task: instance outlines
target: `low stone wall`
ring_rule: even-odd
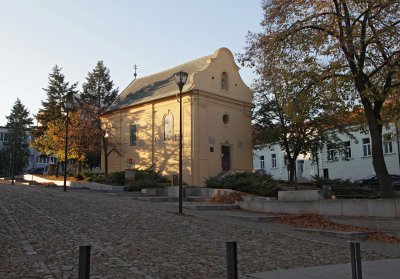
[[[278,194],[278,200],[283,201],[314,201],[323,199],[322,195],[322,191],[316,190],[303,190],[299,191],[279,191]]]
[[[352,199],[346,200],[328,200],[306,201],[299,201],[257,200],[246,200],[237,202],[241,209],[258,212],[286,213],[291,214],[311,213],[332,216],[354,216],[377,217],[400,217],[400,200],[396,199],[374,200],[356,200]]]
[[[123,186],[114,186],[97,183],[91,182],[82,182],[70,181],[66,181],[66,186],[70,187],[81,188],[87,188],[91,190],[104,191],[121,192],[125,191]],[[32,181],[32,180],[41,183],[53,183],[58,186],[62,186],[64,185],[64,181],[46,179],[41,177],[29,174],[26,174],[22,176],[25,180]]]
[[[183,187],[183,192],[184,196],[189,197],[198,197],[213,198],[217,196],[222,196],[230,194],[235,191],[228,189],[216,189],[201,187]],[[171,186],[166,188],[156,188],[142,189],[141,192],[149,196],[167,196],[173,198],[179,197],[179,186]]]

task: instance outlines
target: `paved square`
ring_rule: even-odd
[[[226,278],[225,241],[237,241],[240,278],[253,278],[248,275],[271,270],[349,263],[350,259],[348,241],[295,231],[290,227],[278,224],[254,222],[229,217],[229,215],[243,214],[249,216],[248,212],[233,210],[213,212],[184,209],[184,216],[177,214],[177,204],[169,203],[155,203],[139,201],[127,192],[121,195],[71,190],[64,193],[61,188],[14,186],[0,183],[0,244],[1,248],[0,265],[0,278],[77,278],[78,268],[79,245],[92,244],[91,269],[91,278]],[[392,257],[400,257],[400,245],[362,242],[362,260],[376,260]]]

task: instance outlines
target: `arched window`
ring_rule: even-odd
[[[223,72],[221,76],[221,88],[222,90],[226,90],[227,92],[228,88],[228,76],[226,72]]]
[[[171,114],[167,114],[164,118],[164,141],[166,141],[171,140],[173,135],[172,136],[173,124],[173,118]]]
[[[136,133],[137,131],[136,127],[136,123],[132,123],[130,127],[130,146],[136,146],[137,137]]]

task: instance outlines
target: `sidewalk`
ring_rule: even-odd
[[[289,278],[298,279],[310,279],[314,278],[323,279],[352,278],[351,263],[345,264],[321,266],[283,270],[279,270],[259,273],[248,274],[246,275],[252,278],[265,279],[285,279]],[[398,279],[400,270],[400,259],[384,259],[386,260],[368,261],[362,262],[362,274],[364,279],[374,279],[378,278],[391,279]]]

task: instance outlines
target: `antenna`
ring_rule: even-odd
[[[136,80],[137,75],[136,71],[137,69],[137,65],[135,64],[133,68],[135,71],[134,76],[134,80]]]

